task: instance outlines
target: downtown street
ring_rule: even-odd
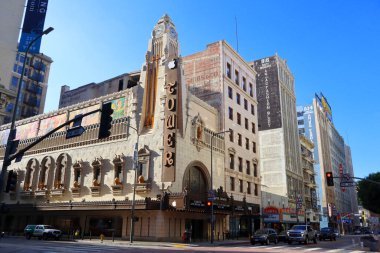
[[[221,242],[216,242],[213,246],[209,243],[196,243],[186,244],[158,242],[142,242],[138,241],[132,244],[127,241],[118,241],[106,240],[102,243],[99,239],[88,240],[68,241],[44,241],[35,239],[27,240],[21,237],[7,237],[0,240],[0,252],[5,253],[17,252],[18,253],[31,253],[76,252],[145,252],[143,253],[153,252],[157,253],[162,252],[295,252],[299,253],[304,252],[347,253],[356,253],[368,251],[368,248],[360,248],[360,236],[344,236],[335,241],[320,241],[316,244],[310,244],[306,245],[296,244],[289,245],[284,243],[265,245],[259,245],[253,246],[242,240],[232,240]]]

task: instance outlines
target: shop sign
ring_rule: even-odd
[[[279,212],[278,208],[270,206],[268,208],[267,206],[264,210],[264,214],[279,214]]]
[[[278,222],[280,221],[279,216],[279,214],[272,214],[264,213],[263,218],[264,216],[264,222]]]
[[[190,200],[190,206],[195,207],[205,207],[205,203],[203,201],[195,200]]]

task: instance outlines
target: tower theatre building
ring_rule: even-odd
[[[3,204],[0,225],[2,230],[21,234],[26,224],[50,224],[70,234],[78,228],[83,236],[98,236],[102,233],[128,239],[131,232],[131,221],[134,220],[134,238],[138,240],[154,240],[181,241],[184,231],[190,232],[193,240],[208,240],[211,235],[210,211],[207,206],[208,198],[213,200],[215,223],[215,238],[221,238],[229,228],[229,217],[250,216],[257,206],[242,199],[236,199],[226,192],[225,171],[225,143],[223,135],[212,136],[224,130],[218,123],[220,119],[217,109],[189,93],[184,80],[176,28],[166,14],[155,25],[146,55],[146,60],[141,69],[140,80],[136,86],[120,91],[17,122],[17,138],[20,142],[19,150],[27,146],[52,129],[80,114],[100,109],[102,104],[110,102],[114,111],[110,137],[98,139],[100,112],[94,113],[83,118],[81,124],[86,130],[81,136],[66,139],[67,128],[62,128],[26,152],[20,162],[11,164],[5,176],[8,192],[2,195]],[[1,152],[3,156],[10,125],[4,125],[0,128]],[[133,206],[135,219],[131,219],[131,210]],[[131,118],[128,130],[127,118]],[[137,142],[137,151],[134,157],[134,150]],[[134,161],[138,164],[134,171]]]

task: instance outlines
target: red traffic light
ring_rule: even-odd
[[[334,178],[332,172],[326,172],[326,178],[327,186],[334,186]]]
[[[207,206],[210,207],[211,207],[212,203],[211,201],[207,201]]]

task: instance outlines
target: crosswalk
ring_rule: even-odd
[[[60,253],[64,252],[77,253],[87,252],[91,253],[100,252],[105,252],[120,251],[120,247],[111,246],[103,245],[88,245],[74,244],[72,245],[65,245],[64,248],[57,248],[57,246],[42,245],[38,247],[38,252],[45,253]]]
[[[272,251],[281,252],[281,250],[290,250],[295,251],[317,253],[315,252],[332,253],[364,253],[368,251],[354,250],[353,248],[352,250],[348,249],[330,249],[318,247],[313,247],[295,246],[284,244],[285,245],[280,245],[274,246],[270,245],[252,246],[247,247],[253,249],[267,250]]]

